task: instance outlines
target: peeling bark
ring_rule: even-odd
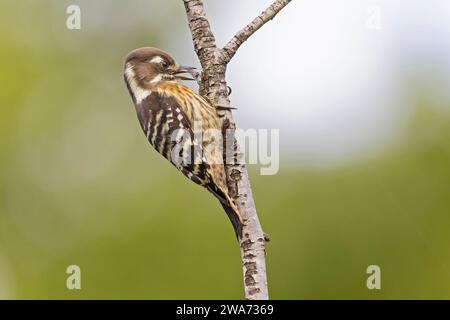
[[[230,107],[229,92],[225,78],[227,65],[240,46],[244,42],[257,30],[270,20],[284,7],[288,4],[291,0],[277,0],[248,25],[234,36],[225,47],[221,49],[216,46],[215,38],[206,16],[202,0],[183,0],[193,41],[194,49],[200,61],[202,68],[202,73],[199,79],[200,94],[207,98],[217,109],[222,119],[224,131],[228,131],[229,136],[234,137],[235,125]],[[252,300],[264,300],[269,298],[268,294],[265,258],[265,242],[269,240],[264,233],[258,218],[250,184],[246,164],[232,164],[226,163],[226,170],[229,192],[236,202],[240,213],[245,222],[239,242],[243,267],[245,298]],[[234,150],[240,155],[240,150],[236,140],[234,140]]]

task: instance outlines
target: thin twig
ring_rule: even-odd
[[[235,34],[231,40],[225,45],[223,49],[226,63],[228,63],[232,58],[243,43],[260,28],[266,23],[274,18],[291,0],[277,0],[246,26],[241,30]]]
[[[220,49],[216,47],[214,35],[211,30],[210,25],[206,16],[202,0],[183,0],[193,41],[195,51],[203,68],[200,80],[200,92],[215,106],[222,117],[223,127],[227,132],[227,137],[231,137],[231,142],[235,136],[234,132],[236,127],[231,111],[231,106],[229,98],[229,91],[225,78],[226,66],[240,45],[265,23],[276,15],[290,0],[278,0],[249,25],[240,32],[230,41],[228,49]],[[265,260],[265,243],[267,239],[260,224],[255,205],[245,163],[226,163],[226,170],[229,193],[236,202],[240,213],[245,221],[239,241],[243,266],[245,299],[260,300],[268,299],[267,278]],[[241,152],[235,138],[234,141],[234,149],[237,153]]]

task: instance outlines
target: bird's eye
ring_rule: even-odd
[[[161,64],[163,68],[167,68],[168,66],[168,65],[167,61],[162,61]]]

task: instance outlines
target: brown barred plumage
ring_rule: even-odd
[[[179,75],[190,70],[185,67],[180,67],[167,53],[155,48],[141,48],[133,51],[126,57],[124,72],[124,78],[135,106],[140,125],[148,140],[160,154],[161,154],[189,179],[206,188],[219,199],[234,227],[236,234],[240,236],[243,221],[234,202],[228,193],[225,170],[223,163],[223,151],[218,146],[215,136],[206,135],[213,129],[221,133],[221,122],[214,107],[209,104],[205,99],[188,87],[181,84],[177,80],[189,79]],[[199,142],[194,127],[196,123],[201,123],[201,143]]]

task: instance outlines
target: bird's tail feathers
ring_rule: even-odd
[[[219,188],[215,184],[211,187],[208,187],[209,191],[213,193],[219,200],[224,210],[228,216],[233,226],[235,232],[238,239],[242,236],[242,227],[244,222],[235,203],[228,194]]]
[[[222,206],[233,226],[235,232],[238,239],[242,237],[242,231],[243,221],[235,205],[234,204],[230,205],[229,203],[225,203],[221,202]]]

